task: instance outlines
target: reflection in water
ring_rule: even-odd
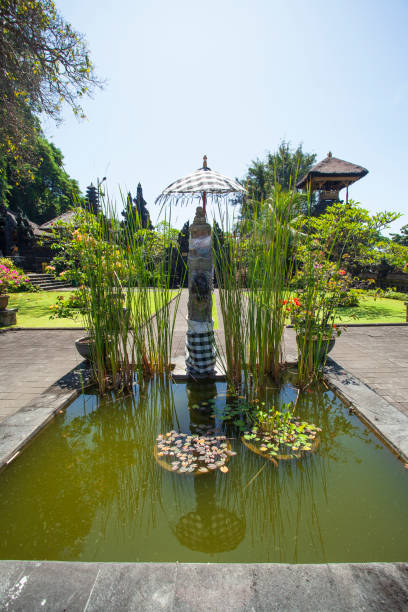
[[[195,510],[189,512],[181,517],[177,523],[174,531],[180,543],[191,550],[214,554],[234,550],[245,536],[245,517],[238,518],[236,514],[225,509],[216,503],[216,473],[194,477]],[[207,424],[213,410],[213,402],[217,395],[216,383],[195,384],[187,383],[186,388],[190,418],[190,429],[192,433],[201,432],[201,427]]]
[[[226,396],[225,383],[174,385],[155,379],[136,387],[133,395],[127,397],[111,395],[102,399],[91,393],[76,401],[47,428],[3,473],[0,479],[0,558],[46,559],[93,561],[150,561],[301,562],[397,560],[407,556],[408,548],[405,536],[406,508],[408,504],[407,473],[375,437],[330,393],[302,393],[297,408],[298,416],[323,428],[318,451],[299,460],[281,461],[277,467],[241,444],[239,431],[232,425],[213,417],[214,406],[218,415],[233,398]],[[208,426],[227,436],[235,454],[228,462],[228,472],[197,475],[172,473],[162,469],[154,460],[153,449],[157,435],[174,429],[181,432],[201,433]],[[261,401],[276,405],[293,400],[297,393],[290,380],[281,390],[267,388]]]
[[[210,474],[205,477],[195,477],[194,482],[195,502],[196,506],[195,510],[183,515],[179,520],[174,531],[180,543],[191,550],[214,554],[234,550],[245,536],[245,519],[237,517],[234,513],[217,506],[216,499],[216,474]]]

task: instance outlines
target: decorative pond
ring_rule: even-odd
[[[120,399],[89,393],[77,399],[46,428],[0,476],[1,559],[36,559],[94,561],[270,562],[309,563],[383,561],[401,561],[408,557],[406,526],[408,502],[408,471],[333,393],[326,389],[300,394],[293,416],[286,418],[286,437],[279,438],[275,423],[268,423],[259,431],[247,423],[244,403],[226,393],[226,384],[166,384],[153,381],[135,389],[134,396]],[[297,392],[289,377],[279,391],[271,385],[256,402],[262,414],[296,400]]]

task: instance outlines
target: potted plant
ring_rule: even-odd
[[[9,297],[8,293],[11,291],[31,290],[31,285],[29,278],[14,269],[9,265],[7,265],[10,260],[4,259],[0,261],[0,310],[4,310],[7,308]]]
[[[336,337],[340,336],[342,329],[335,323],[336,309],[341,301],[341,297],[348,288],[351,281],[346,271],[330,261],[321,261],[311,260],[302,272],[303,287],[299,291],[297,296],[287,301],[287,309],[296,332],[296,338],[298,349],[298,369],[302,386],[309,384],[318,376],[325,364],[328,354],[334,346]]]

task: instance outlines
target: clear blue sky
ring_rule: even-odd
[[[80,182],[81,189],[107,175],[110,193],[117,194],[118,186],[135,191],[140,180],[154,221],[154,199],[169,183],[199,167],[205,152],[211,167],[231,177],[242,177],[252,160],[276,149],[283,138],[296,145],[302,141],[305,151],[316,153],[319,161],[331,150],[334,156],[365,166],[370,173],[350,188],[350,196],[372,211],[399,210],[405,216],[394,224],[394,232],[408,222],[406,183],[408,167],[408,35],[408,2],[404,0],[309,0],[208,0],[202,3],[195,0],[120,0],[57,0],[57,7],[66,20],[86,36],[97,73],[107,80],[106,88],[84,103],[88,121],[79,123],[67,110],[62,127],[45,122],[46,135],[64,152],[66,171]],[[192,216],[194,211],[180,210],[175,226]]]

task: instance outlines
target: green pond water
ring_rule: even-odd
[[[230,401],[224,384],[160,384],[154,381],[136,389],[133,396],[121,399],[89,393],[77,399],[46,428],[0,475],[0,559],[38,559],[81,561],[279,562],[302,563],[388,561],[402,561],[408,558],[407,518],[408,502],[408,471],[330,390],[301,394],[296,411],[298,415],[323,429],[317,451],[297,460],[281,461],[278,466],[245,448],[235,427],[213,417],[213,407],[219,416]],[[228,462],[229,473],[213,472],[197,476],[166,471],[154,460],[153,451],[157,435],[173,430],[187,433],[209,423],[227,435],[236,454]],[[268,387],[262,400],[275,405],[296,399],[296,391],[289,378],[280,390]]]

